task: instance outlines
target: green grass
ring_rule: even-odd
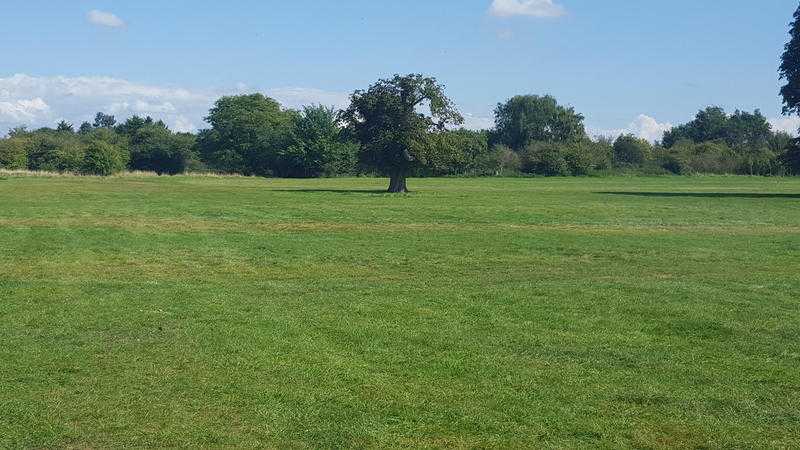
[[[299,447],[599,447],[611,448],[800,447],[800,180],[747,177],[510,179],[414,179],[412,195],[382,195],[385,179],[294,180],[183,177],[45,178],[11,176],[0,179],[0,447],[236,446]]]

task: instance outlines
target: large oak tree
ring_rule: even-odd
[[[431,136],[445,131],[447,125],[457,125],[463,123],[463,119],[450,100],[445,96],[443,87],[433,78],[415,74],[403,76],[396,75],[392,78],[379,80],[365,91],[359,90],[353,93],[350,106],[339,115],[361,144],[360,161],[364,165],[390,178],[389,193],[407,192],[406,178],[414,168],[426,164],[437,151],[440,140]]]

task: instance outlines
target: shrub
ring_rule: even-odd
[[[656,153],[656,158],[660,166],[674,174],[702,174],[706,173],[721,174],[729,174],[736,173],[738,164],[735,155],[731,149],[722,141],[704,142],[697,144],[688,140],[681,140],[669,149],[659,149]]]
[[[29,143],[23,138],[9,138],[7,139],[0,139],[0,168],[14,170],[27,168],[27,159],[28,151],[27,147]]]
[[[623,135],[618,137],[613,146],[613,161],[615,165],[619,167],[632,166],[641,166],[650,158],[652,150],[651,144],[645,140],[631,135]]]
[[[567,176],[571,174],[565,155],[564,149],[562,145],[554,143],[538,142],[534,142],[527,146],[522,155],[522,172],[548,176]]]
[[[468,174],[478,176],[506,176],[519,174],[520,168],[520,158],[518,154],[507,147],[501,145],[493,147],[489,152],[476,155],[469,167]]]
[[[31,136],[29,147],[27,154],[28,158],[27,165],[29,170],[60,172],[80,172],[83,163],[84,153],[84,147],[78,139],[73,136],[62,133],[53,134],[47,133],[36,133]]]
[[[193,150],[195,139],[193,135],[181,133],[173,134],[165,128],[161,129],[150,126],[137,131],[134,136],[134,142],[131,146],[130,168],[134,170],[153,171],[160,175],[164,174],[173,175],[185,172],[191,162],[195,157]]]
[[[123,153],[118,147],[103,141],[93,141],[86,148],[82,169],[82,173],[94,175],[107,176],[120,172],[125,168],[126,162],[126,158],[124,158]]]

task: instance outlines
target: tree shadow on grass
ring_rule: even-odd
[[[748,193],[744,192],[740,193],[731,192],[727,193],[710,192],[706,193],[694,192],[596,192],[597,194],[627,196],[654,197],[668,198],[673,197],[698,198],[732,198],[755,199],[800,199],[800,194],[786,193]]]
[[[280,188],[276,189],[268,189],[269,191],[276,192],[284,192],[307,193],[326,193],[349,194],[377,195],[380,194],[389,194],[386,189],[377,190],[361,189],[315,189],[299,188],[295,189],[291,188]]]

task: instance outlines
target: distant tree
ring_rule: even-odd
[[[771,136],[768,143],[769,149],[776,154],[780,154],[784,152],[792,146],[795,139],[792,135],[786,132],[782,131],[778,131]]]
[[[283,110],[278,102],[261,94],[246,95],[223,97],[217,101],[206,119],[212,128],[201,131],[198,136],[198,144],[202,157],[213,169],[228,173],[241,173],[247,175],[272,175],[276,164],[276,159],[279,151],[292,145],[292,132],[297,113],[290,110]]]
[[[470,173],[485,175],[486,170],[477,168],[476,164],[489,154],[488,139],[488,132],[484,130],[478,131],[463,129],[457,129],[434,134],[432,138],[438,140],[437,146],[440,150],[436,155],[432,155],[427,162],[425,173],[435,175],[462,175]]]
[[[766,117],[758,109],[751,113],[737,110],[728,120],[725,140],[730,148],[742,159],[748,174],[753,175],[757,173],[770,172],[769,166],[776,155],[769,148],[770,139],[774,137],[770,125]]]
[[[727,139],[728,123],[729,118],[723,108],[714,106],[705,109],[698,112],[693,121],[673,128],[665,132],[662,143],[664,147],[669,148],[680,140],[689,139],[696,143],[721,139]]]
[[[79,134],[83,135],[87,134],[91,132],[93,128],[91,124],[88,122],[83,122],[80,126],[78,132]]]
[[[790,147],[783,152],[780,156],[780,159],[786,168],[787,172],[793,175],[800,175],[800,143],[796,138]]]
[[[790,40],[785,46],[781,59],[781,63],[779,69],[779,73],[782,80],[786,80],[786,84],[781,88],[780,93],[783,99],[783,114],[788,115],[794,113],[800,113],[800,6],[793,15],[793,20],[790,24]]]
[[[140,122],[136,120],[131,123],[125,122],[129,125],[125,129],[129,136],[130,148],[130,160],[129,167],[134,170],[153,171],[160,175],[164,174],[173,175],[185,172],[189,164],[195,157],[194,149],[195,145],[195,136],[187,133],[172,133],[163,123],[144,120]]]
[[[62,120],[57,125],[56,131],[61,132],[73,133],[75,132],[74,128],[72,124]]]
[[[98,112],[95,117],[93,127],[96,128],[109,128],[107,129],[113,128],[116,124],[116,120],[114,116],[106,114],[102,112]]]
[[[294,124],[292,143],[289,147],[278,151],[277,166],[278,175],[292,177],[316,177],[324,175],[331,175],[352,173],[355,169],[358,155],[358,146],[346,138],[338,123],[337,112],[332,108],[320,105],[316,106],[306,106]]]
[[[19,126],[13,128],[8,132],[8,136],[11,137],[17,137],[24,136],[30,133],[26,126]]]
[[[126,135],[130,137],[136,134],[137,131],[146,126],[154,123],[152,117],[143,118],[137,115],[134,115],[129,118],[123,123],[116,125],[116,130],[118,133]]]
[[[613,146],[613,161],[616,166],[641,166],[649,157],[652,150],[651,144],[648,141],[629,134],[618,137]]]
[[[729,117],[726,124],[725,135],[725,139],[729,146],[734,147],[750,148],[748,149],[766,147],[773,135],[770,124],[765,116],[757,109],[752,113],[736,110],[734,114]]]
[[[444,132],[447,125],[457,125],[463,123],[463,119],[451,101],[445,96],[443,87],[435,79],[417,74],[403,76],[396,75],[391,79],[379,80],[365,91],[359,90],[352,94],[350,107],[341,113],[340,118],[349,126],[362,145],[360,160],[363,165],[390,178],[389,193],[407,192],[407,177],[413,169],[425,165],[441,151],[437,139],[432,139],[432,134]]]
[[[584,116],[575,112],[574,108],[561,106],[557,102],[552,96],[545,96],[526,95],[513,97],[504,104],[498,104],[495,110],[495,123],[496,129],[492,139],[492,143],[505,145],[516,151],[520,151],[533,141],[545,142],[564,142],[582,139],[585,135],[585,129],[583,124]]]

